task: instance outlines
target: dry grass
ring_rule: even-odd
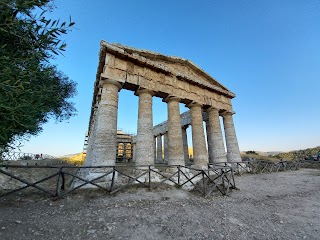
[[[86,153],[82,152],[82,153],[77,154],[70,157],[66,157],[60,158],[63,160],[71,164],[77,165],[79,166],[83,165],[85,161]]]

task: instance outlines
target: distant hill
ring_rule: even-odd
[[[274,156],[283,152],[279,151],[270,151],[266,152],[260,151],[253,151],[256,153],[261,156],[267,156],[265,157],[270,156]],[[241,154],[246,154],[246,152],[251,152],[249,151],[242,151]]]
[[[69,158],[79,154],[81,153],[74,153],[72,154],[68,154],[61,156],[58,157],[60,158]]]
[[[69,163],[77,165],[82,165],[84,163],[86,154],[82,152],[81,153],[71,154],[66,155],[59,158]]]
[[[283,152],[278,154],[273,157],[275,157],[279,159],[285,159],[289,160],[298,159],[311,159],[313,155],[314,156],[317,155],[320,151],[320,146],[317,146],[319,147],[305,149],[303,150],[298,150],[287,152]]]

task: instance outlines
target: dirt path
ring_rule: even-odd
[[[128,239],[168,239],[294,239],[320,239],[320,170],[302,169],[297,171],[255,175],[247,175],[236,178],[237,186],[241,190],[233,191],[229,197],[217,197],[203,198],[182,190],[170,189],[150,192],[144,189],[134,190],[120,193],[115,196],[105,195],[100,192],[75,194],[54,202],[46,197],[34,195],[30,196],[17,196],[0,199],[0,239]]]

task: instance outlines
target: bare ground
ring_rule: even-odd
[[[246,239],[320,239],[320,170],[310,169],[302,169],[297,171],[253,175],[249,174],[236,178],[236,183],[239,190],[234,190],[229,197],[217,196],[205,198],[183,190],[168,188],[150,192],[145,189],[132,189],[113,196],[97,191],[84,191],[73,194],[57,201],[51,201],[47,196],[39,195],[15,195],[0,199],[0,239],[124,239]]]

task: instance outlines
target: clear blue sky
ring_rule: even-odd
[[[87,130],[93,91],[93,86],[98,63],[99,44],[101,40],[159,52],[164,54],[182,57],[190,60],[199,66],[237,95],[233,100],[233,107],[236,112],[234,119],[240,150],[283,151],[314,147],[320,145],[320,109],[320,0],[270,0],[266,1],[248,0],[208,0],[204,1],[168,0],[107,1],[103,0],[88,1],[84,0],[73,1],[69,0],[56,1],[57,9],[52,13],[53,17],[68,20],[70,15],[76,23],[74,30],[66,36],[67,49],[64,57],[59,57],[56,62],[60,70],[78,83],[78,94],[74,99],[79,114],[68,122],[55,124],[53,121],[44,126],[44,131],[39,136],[31,138],[21,150],[25,152],[45,153],[57,156],[70,153],[81,152],[85,134]],[[138,98],[128,91],[121,91],[119,102],[118,127],[132,133],[136,132]],[[158,98],[154,98],[154,125],[167,119],[166,105]]]

